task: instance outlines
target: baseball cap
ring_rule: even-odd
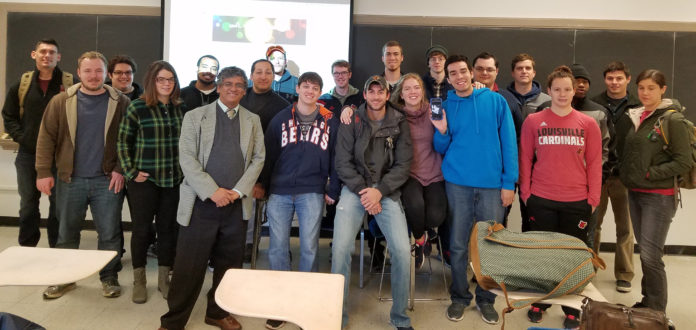
[[[267,58],[275,51],[279,51],[285,55],[286,55],[286,53],[283,47],[279,45],[275,45],[268,47],[268,48],[266,52],[266,58]]]
[[[373,83],[377,83],[384,89],[388,91],[388,85],[384,77],[379,75],[373,75],[368,78],[364,86],[364,91],[367,91]]]

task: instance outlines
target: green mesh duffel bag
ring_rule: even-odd
[[[538,301],[581,292],[595,275],[595,267],[604,269],[606,264],[582,241],[572,236],[556,232],[534,231],[520,233],[509,231],[501,224],[491,221],[475,223],[471,234],[469,250],[473,271],[480,286],[487,290],[499,288],[505,293],[508,307],[504,311],[505,313],[528,306]],[[511,300],[507,299],[507,291],[530,290],[546,294],[541,298],[521,299]]]

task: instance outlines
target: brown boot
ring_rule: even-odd
[[[159,266],[158,271],[158,289],[162,294],[163,298],[166,299],[168,298],[168,294],[170,282],[169,271],[170,273],[171,267],[169,266]]]
[[[145,267],[140,267],[138,268],[134,268],[133,273],[134,277],[132,297],[132,302],[139,304],[145,303],[147,300],[146,277]]]

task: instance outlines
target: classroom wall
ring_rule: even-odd
[[[459,0],[433,0],[424,5],[423,1],[408,0],[394,1],[354,0],[354,21],[356,25],[356,36],[369,34],[373,30],[395,31],[401,40],[409,40],[415,44],[410,52],[417,61],[412,63],[414,70],[420,67],[422,48],[433,42],[450,42],[439,37],[440,32],[454,34],[468,29],[521,27],[527,29],[560,29],[562,35],[569,31],[574,35],[579,31],[591,34],[593,29],[609,29],[642,31],[651,30],[671,33],[674,40],[682,37],[683,43],[672,42],[675,51],[693,51],[696,46],[696,38],[684,33],[696,31],[696,2],[679,0],[651,1],[619,1],[613,2],[590,0],[580,3],[581,8],[568,9],[568,3],[547,0],[534,2],[534,6],[520,6],[518,1],[500,0],[496,2],[496,10],[479,2],[462,4]],[[0,31],[7,31],[7,11],[25,11],[34,12],[45,10],[53,12],[107,14],[115,12],[127,15],[155,15],[159,10],[160,0],[112,0],[105,6],[95,6],[92,0],[32,0],[27,1],[0,1]],[[0,149],[0,216],[16,216],[18,201],[13,163],[14,155],[12,151]],[[684,208],[678,210],[667,240],[668,245],[695,245],[691,234],[696,226],[690,221],[696,214],[696,191],[684,191]],[[614,228],[610,219],[604,225],[603,242],[614,242]],[[373,57],[375,62],[370,64],[366,72],[379,67],[379,53],[375,54],[371,53],[363,58]],[[0,54],[0,68],[6,68],[5,56],[29,56],[25,54]],[[7,35],[0,32],[0,49],[7,50]],[[0,75],[0,91],[3,95],[0,105],[4,102],[4,93],[6,86],[4,75]],[[674,62],[675,69],[693,62],[685,59],[684,63]],[[41,211],[46,215],[47,205],[45,196]],[[641,38],[641,32],[633,32],[638,43]],[[564,61],[575,59],[572,55],[564,55]],[[675,79],[694,80],[677,74]],[[124,205],[124,220],[128,221],[128,212]],[[592,90],[600,90],[601,84],[595,83]],[[512,227],[518,227],[520,222],[512,221]],[[364,50],[358,42],[355,49]],[[499,78],[506,79],[502,69]],[[456,51],[457,45],[447,45]]]
[[[587,0],[573,3],[553,0],[545,0],[529,1],[522,3],[517,0],[496,0],[494,6],[484,2],[474,1],[444,0],[433,0],[426,2],[419,0],[383,1],[361,0],[354,0],[354,15],[408,16],[417,17],[450,17],[471,18],[476,17],[499,18],[550,18],[604,20],[660,21],[671,22],[696,22],[696,2],[681,0],[656,1],[652,0],[622,0],[616,1],[594,0]]]
[[[449,0],[431,0],[426,3],[421,0],[385,0],[381,1],[367,0],[354,0],[354,15],[374,15],[423,17],[428,16],[469,18],[474,17],[535,18],[551,18],[605,20],[662,21],[669,22],[696,22],[696,2],[684,0],[667,0],[663,1],[645,0],[621,0],[617,1],[591,0],[575,3],[561,2],[553,0],[539,0],[522,4],[517,0],[496,0],[494,9],[485,3],[471,1]],[[0,3],[47,4],[68,4],[95,5],[95,1],[91,0],[2,0]],[[112,0],[103,1],[104,5],[120,6],[160,7],[161,0]]]

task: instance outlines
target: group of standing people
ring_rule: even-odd
[[[237,66],[220,69],[218,60],[210,54],[198,59],[198,78],[182,90],[175,70],[166,60],[151,63],[145,75],[143,89],[132,81],[136,63],[125,55],[108,60],[99,52],[86,52],[78,58],[77,80],[56,68],[61,55],[54,39],[40,40],[32,53],[37,70],[10,88],[2,113],[6,129],[20,146],[16,162],[20,198],[20,245],[36,246],[38,242],[38,201],[41,192],[51,196],[48,230],[50,247],[79,248],[81,225],[89,204],[99,236],[99,249],[115,251],[119,254],[100,271],[104,297],[117,297],[122,293],[118,278],[123,250],[120,206],[127,195],[132,223],[131,251],[134,277],[132,302],[143,303],[148,299],[146,268],[148,247],[157,233],[158,287],[170,308],[161,318],[162,329],[179,329],[185,327],[202,285],[207,266],[213,267],[213,284],[208,294],[205,322],[226,329],[241,329],[239,322],[216,304],[213,295],[227,268],[242,268],[254,199],[266,199],[270,233],[269,259],[271,270],[290,270],[289,233],[294,213],[300,222],[299,271],[316,271],[319,230],[324,206],[335,205],[331,271],[345,276],[343,325],[347,325],[351,254],[364,214],[374,219],[389,245],[392,268],[392,296],[391,323],[398,329],[413,329],[407,311],[410,253],[413,248],[419,268],[431,240],[439,233],[452,268],[451,304],[446,313],[449,320],[460,321],[473,298],[467,276],[469,235],[475,221],[505,222],[517,188],[522,203],[523,229],[561,232],[578,238],[597,249],[600,239],[595,208],[606,208],[609,195],[618,218],[614,196],[627,196],[631,224],[641,250],[643,299],[635,306],[666,310],[667,286],[662,253],[670,223],[676,211],[677,176],[693,166],[688,133],[677,101],[663,98],[667,87],[663,73],[646,69],[637,78],[639,105],[626,89],[631,73],[619,62],[611,63],[603,75],[620,81],[622,91],[609,89],[597,97],[599,108],[585,100],[590,78],[582,66],[559,66],[547,77],[546,95],[534,80],[534,59],[525,53],[514,57],[511,68],[515,82],[500,92],[495,82],[499,64],[491,54],[483,53],[470,62],[464,55],[450,55],[439,44],[425,51],[429,74],[400,73],[404,50],[397,41],[386,42],[382,50],[385,73],[368,77],[362,92],[348,83],[352,73],[349,62],[337,60],[331,67],[336,87],[324,95],[322,77],[309,71],[296,78],[286,71],[285,50],[279,46],[269,47],[265,58],[252,63],[250,80]],[[493,294],[476,286],[475,304],[485,323],[498,323]],[[57,298],[75,287],[75,282],[46,288],[44,298]],[[617,291],[630,291],[631,274],[617,267]],[[579,312],[565,307],[567,329],[579,327]],[[531,322],[539,322],[547,305],[536,304],[527,312]],[[443,103],[442,118],[431,118],[431,104]],[[285,322],[268,319],[265,327],[277,330]],[[281,97],[272,86],[283,86]],[[669,132],[660,128],[667,119]]]

